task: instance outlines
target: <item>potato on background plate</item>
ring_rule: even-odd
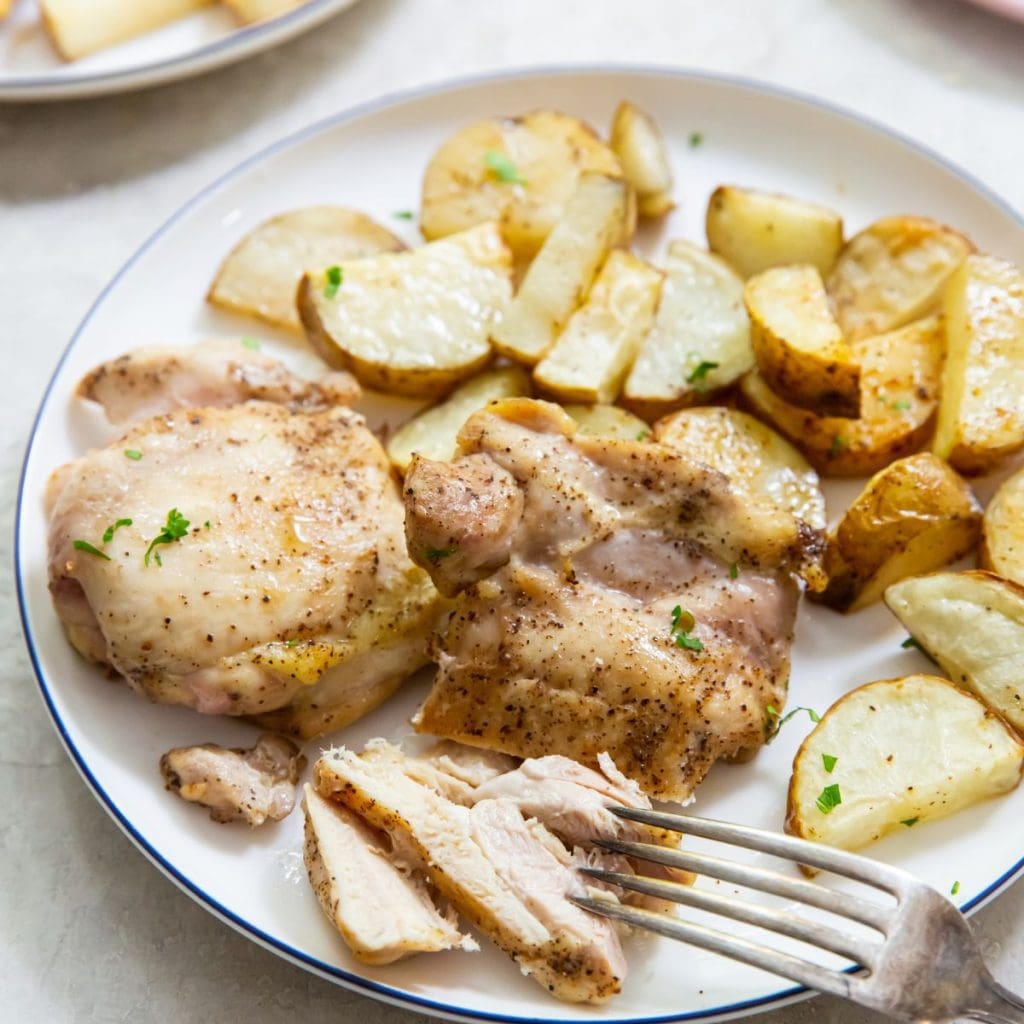
[[[907,577],[936,570],[966,555],[976,546],[980,533],[982,508],[967,483],[953,469],[930,453],[921,453],[896,461],[873,476],[829,535],[824,564],[829,586],[815,599],[841,611],[855,611],[881,600],[888,586]]]
[[[947,352],[933,451],[964,473],[984,473],[994,468],[1002,459],[1024,447],[1024,273],[1010,263],[989,256],[971,255],[964,260],[946,285],[943,304],[947,338]]]
[[[981,567],[1024,586],[1024,468],[1004,481],[986,507],[983,519],[983,529],[980,562]]]
[[[309,0],[220,0],[229,7],[243,24],[250,24],[276,17],[302,5]]]
[[[771,390],[757,371],[748,374],[741,380],[741,394],[749,410],[773,426],[797,446],[818,472],[825,476],[866,476],[921,448],[931,436],[936,412],[944,349],[944,338],[940,320],[931,317],[891,333],[858,340],[852,347],[861,369],[861,418],[822,417],[785,401]]]
[[[743,284],[732,269],[722,260],[687,241],[671,241],[664,262],[665,276],[654,321],[642,343],[623,388],[622,403],[643,417],[653,419],[683,407],[699,403],[732,384],[753,366],[749,320],[743,304]]]
[[[476,372],[492,357],[490,336],[511,298],[511,255],[496,224],[486,224],[411,251],[376,255],[305,274],[298,289],[297,306],[311,346],[334,368],[349,369],[366,387],[410,397],[435,397]]]
[[[884,601],[916,641],[949,675],[954,682],[972,692],[1024,735],[1024,587],[986,571],[943,572],[907,579],[888,587]]]
[[[783,195],[753,189],[722,185],[714,191],[709,200],[706,216],[706,232],[709,248],[722,257],[744,278],[775,266],[798,263],[814,265],[823,276],[829,272],[843,243],[843,221],[838,214],[825,207]]]
[[[290,211],[267,220],[246,234],[224,260],[207,295],[208,302],[231,311],[257,317],[273,325],[301,334],[302,327],[296,305],[296,289],[305,272],[384,252],[396,252],[407,248],[401,240],[364,214],[344,207],[321,205]]]
[[[804,741],[795,758],[789,789],[786,830],[797,836],[848,850],[857,850],[893,831],[920,826],[974,804],[1012,791],[1019,784],[1024,760],[1024,745],[1006,723],[971,695],[938,676],[916,675],[870,683],[849,692],[830,708]]]
[[[766,384],[783,400],[826,416],[859,417],[861,404],[860,366],[833,317],[820,273],[810,264],[796,264],[766,270],[748,279],[744,291],[744,300],[751,323],[751,341],[758,369]]]
[[[660,217],[675,206],[671,197],[672,175],[664,140],[657,124],[652,117],[629,101],[623,101],[618,106],[613,117],[610,134],[610,146],[619,159],[626,177],[636,190],[639,215],[645,217]]]

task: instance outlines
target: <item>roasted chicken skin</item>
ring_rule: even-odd
[[[528,758],[557,752],[593,767],[602,751],[654,798],[685,801],[716,759],[739,756],[764,743],[766,708],[784,703],[793,626],[799,593],[795,576],[817,566],[822,536],[780,509],[734,490],[723,475],[660,445],[579,436],[572,420],[554,405],[527,399],[509,399],[471,416],[459,436],[460,457],[450,464],[415,459],[405,480],[406,528],[410,553],[450,593],[461,590],[457,604],[432,645],[439,673],[415,723],[424,732]],[[505,508],[500,531],[490,515],[479,537],[466,528],[467,509]],[[509,478],[515,481],[522,503],[508,497]]]

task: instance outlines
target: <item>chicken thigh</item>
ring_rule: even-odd
[[[405,481],[406,529],[410,552],[447,594],[462,593],[433,646],[439,674],[415,722],[418,730],[527,758],[557,753],[595,767],[602,751],[654,798],[685,801],[716,759],[741,756],[764,743],[767,707],[783,705],[799,587],[794,577],[820,560],[822,536],[788,513],[732,488],[724,475],[657,444],[578,436],[573,421],[555,406],[525,398],[493,403],[470,418],[459,436],[461,457],[448,464],[415,458]]]

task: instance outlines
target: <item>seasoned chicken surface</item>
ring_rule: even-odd
[[[336,926],[356,958],[371,965],[387,964],[416,953],[452,949],[477,950],[475,940],[461,934],[455,922],[439,912],[433,902],[422,876],[408,867],[402,868],[391,859],[391,843],[385,834],[371,828],[349,810],[319,795],[309,784],[304,790],[305,832],[304,858],[310,881],[327,918]]]
[[[296,376],[282,363],[238,340],[211,340],[189,347],[143,347],[96,367],[78,384],[77,395],[100,404],[109,422],[120,425],[185,408],[236,405],[251,399],[280,403],[298,411],[353,404],[362,394],[356,380],[345,372],[328,372],[315,382]]]
[[[167,789],[186,800],[208,807],[212,820],[220,822],[243,821],[256,828],[268,820],[281,820],[291,813],[295,802],[295,787],[307,761],[289,739],[269,734],[260,737],[252,748],[225,748],[214,743],[172,749],[162,756],[159,767]]]
[[[580,910],[565,897],[584,890],[567,849],[537,821],[526,821],[514,803],[504,800],[482,800],[469,807],[454,802],[417,778],[415,765],[407,770],[400,751],[375,742],[362,757],[344,748],[325,752],[314,771],[316,790],[325,798],[343,804],[373,827],[387,833],[403,855],[413,858],[440,894],[511,956],[527,974],[561,1000],[600,1004],[619,990],[627,969],[617,934],[609,922]]]
[[[376,706],[426,660],[425,641],[439,613],[439,598],[427,574],[410,562],[404,542],[402,504],[384,452],[359,415],[344,407],[300,414],[278,404],[251,402],[233,407],[177,410],[134,425],[106,448],[92,451],[57,473],[49,528],[49,577],[55,608],[73,645],[86,657],[113,668],[136,690],[156,701],[190,706],[203,713],[256,716],[268,729],[306,737],[343,726]]]
[[[415,458],[405,481],[406,527],[410,553],[449,593],[462,589],[457,604],[434,644],[438,676],[415,722],[418,730],[523,757],[540,757],[555,752],[594,767],[601,751],[653,798],[685,801],[716,759],[739,756],[763,744],[767,706],[783,704],[799,589],[793,575],[811,569],[820,557],[822,536],[780,509],[734,490],[723,475],[662,446],[579,436],[571,419],[554,406],[527,398],[495,402],[469,419],[459,437],[461,457],[448,464]],[[489,514],[479,540],[470,527],[475,510],[501,507],[501,530]],[[508,496],[511,476],[521,496],[521,504]]]

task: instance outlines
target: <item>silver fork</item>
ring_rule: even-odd
[[[758,890],[811,906],[873,929],[877,939],[785,912],[669,881],[591,868],[583,872],[600,881],[723,916],[830,951],[862,967],[858,974],[828,968],[782,951],[669,915],[628,906],[600,897],[573,898],[583,908],[717,953],[902,1020],[940,1023],[965,1017],[994,1024],[1024,1024],[1024,1000],[1002,987],[987,970],[967,919],[943,896],[908,873],[861,856],[784,835],[706,819],[617,806],[608,808],[620,817],[659,828],[746,848],[846,877],[886,893],[896,901],[886,905],[768,869],[685,850],[617,840],[598,840],[595,844],[603,849]]]

